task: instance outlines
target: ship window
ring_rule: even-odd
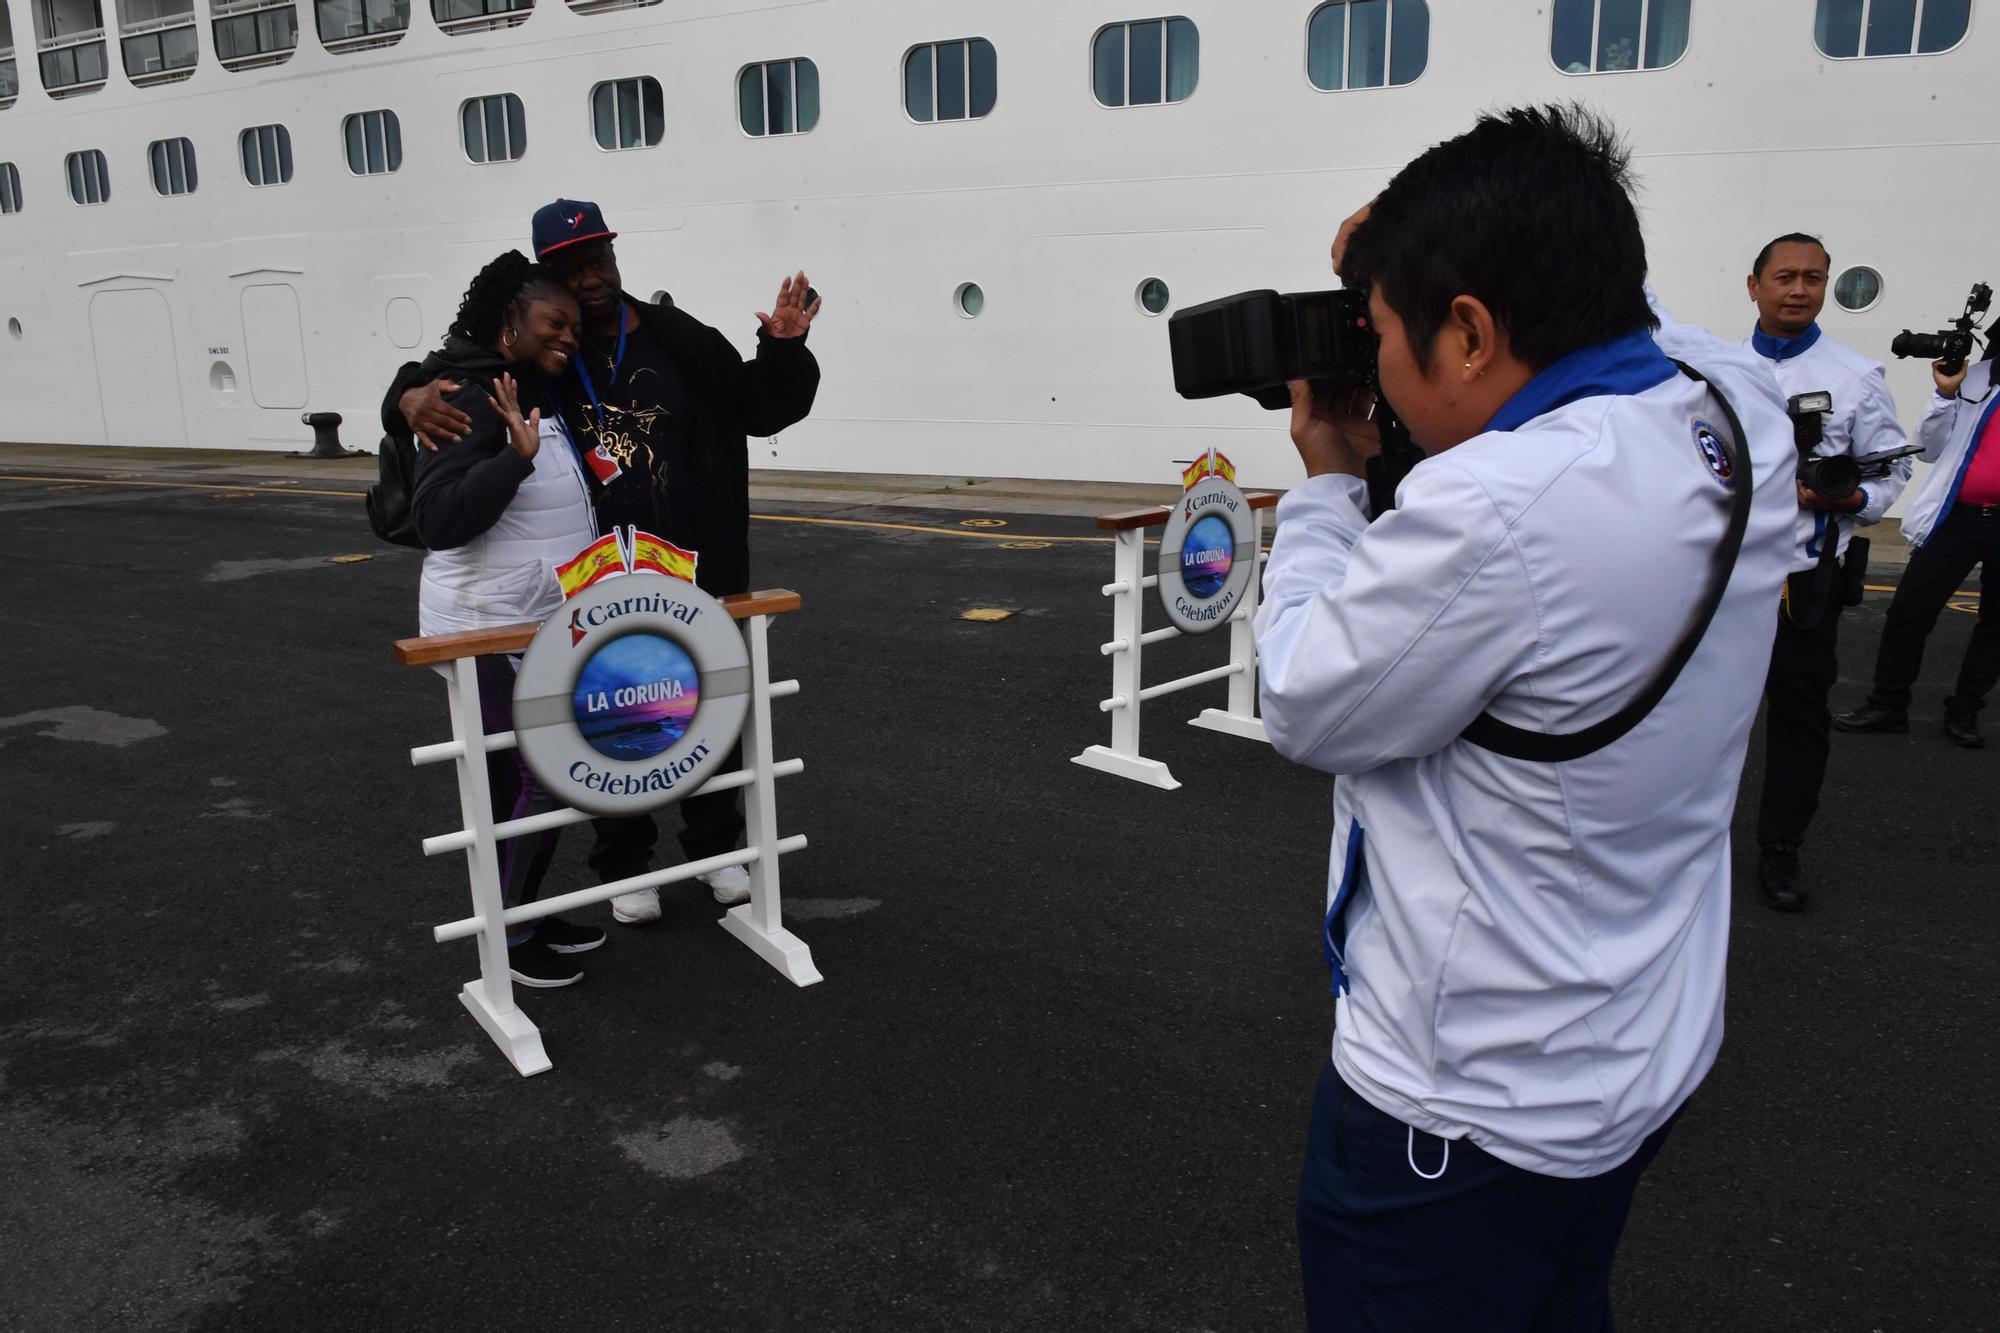
[[[1970,0],[1817,0],[1814,38],[1821,53],[1834,58],[1847,58],[1940,53],[1957,46],[1968,29]]]
[[[1833,294],[1839,306],[1850,312],[1863,312],[1874,306],[1880,298],[1884,283],[1879,272],[1868,266],[1853,266],[1840,273],[1833,286]]]
[[[1093,79],[1096,98],[1106,108],[1179,102],[1192,95],[1198,79],[1199,39],[1195,24],[1184,17],[1111,24],[1098,32],[1093,42]]]
[[[1676,63],[1688,48],[1690,0],[1554,0],[1551,55],[1556,66],[1565,73],[1580,74],[1662,68]]]
[[[461,123],[465,152],[473,163],[503,162],[520,158],[525,151],[526,142],[524,108],[521,100],[516,94],[506,93],[469,99],[461,105]]]
[[[954,304],[959,313],[966,318],[976,318],[983,312],[984,296],[982,288],[976,283],[967,282],[959,285],[954,292]]]
[[[597,146],[607,151],[656,146],[661,141],[664,120],[662,88],[650,75],[596,84],[591,95],[593,124]]]
[[[105,45],[101,40],[42,52],[40,56],[41,74],[44,87],[51,91],[85,85],[101,85],[106,79]]]
[[[400,35],[409,26],[410,0],[316,0],[316,23],[321,44],[331,50],[348,49],[347,44],[372,47],[387,44],[379,41],[362,41],[388,34]]]
[[[432,0],[432,13],[440,28],[447,32],[457,32],[515,26],[526,21],[534,0]]]
[[[1141,310],[1148,315],[1157,315],[1164,312],[1170,303],[1170,288],[1161,278],[1153,277],[1143,281],[1135,291],[1135,298]]]
[[[156,192],[164,196],[192,194],[198,186],[195,153],[191,141],[183,137],[155,141],[148,147],[152,179]]]
[[[294,174],[290,134],[284,125],[274,124],[245,129],[240,136],[239,144],[245,181],[254,186],[267,186],[288,183]]]
[[[217,57],[226,67],[237,68],[247,64],[272,64],[285,58],[297,45],[297,17],[292,5],[288,3],[251,12],[216,18],[213,24],[213,35]]]
[[[129,77],[140,79],[174,70],[192,68],[198,61],[198,45],[195,29],[191,22],[186,25],[124,38],[121,43],[125,68]]]
[[[997,56],[991,43],[982,37],[921,45],[912,49],[904,59],[904,96],[907,115],[919,123],[982,118],[991,112],[997,99]]]
[[[15,164],[10,162],[0,163],[0,214],[13,214],[21,211],[22,203],[19,173]]]
[[[70,195],[75,203],[82,205],[94,205],[106,202],[110,194],[106,159],[101,151],[95,149],[69,153],[66,157],[65,166]]]
[[[1307,70],[1311,84],[1324,91],[1406,85],[1416,80],[1427,66],[1430,17],[1426,0],[1333,0],[1314,11],[1308,23]]]
[[[748,65],[738,74],[739,123],[746,134],[758,137],[810,132],[819,119],[819,79],[816,64],[810,59],[799,58]]]
[[[347,115],[342,125],[349,168],[355,175],[384,174],[395,171],[400,167],[402,156],[399,121],[395,113],[387,109]]]

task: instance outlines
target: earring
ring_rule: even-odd
[[[507,347],[511,348],[515,343],[517,336],[517,331],[510,327],[505,330],[503,334],[503,344]]]

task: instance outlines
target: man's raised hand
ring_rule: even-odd
[[[805,273],[800,271],[783,281],[771,313],[757,312],[757,317],[764,330],[775,338],[798,338],[806,333],[820,309],[821,299],[814,293],[809,307],[805,300],[811,290]]]

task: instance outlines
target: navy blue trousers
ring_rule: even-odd
[[[1655,1156],[1673,1121],[1651,1135],[1634,1158],[1610,1173],[1580,1180],[1544,1176],[1504,1163],[1465,1139],[1447,1142],[1388,1116],[1347,1088],[1329,1061],[1320,1076],[1311,1117],[1298,1204],[1298,1226],[1308,1330],[1319,1333],[1607,1333],[1613,1328],[1608,1285],[1613,1259],[1639,1176]]]

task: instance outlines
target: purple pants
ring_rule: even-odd
[[[558,803],[541,787],[521,759],[517,749],[489,752],[486,760],[493,817],[496,823],[556,809]],[[557,846],[560,829],[503,840],[498,844],[499,872],[503,905],[510,908],[535,899]],[[488,734],[513,730],[511,700],[517,672],[514,661],[505,656],[483,656],[476,659],[482,726]]]

